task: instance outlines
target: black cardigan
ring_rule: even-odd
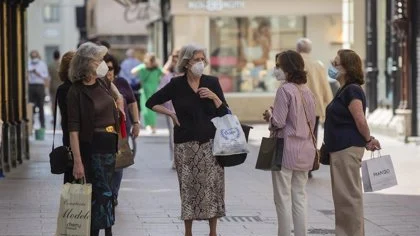
[[[69,132],[75,131],[79,131],[79,138],[80,142],[91,143],[93,138],[94,130],[94,99],[102,99],[100,98],[93,98],[89,92],[89,90],[83,85],[81,81],[73,83],[68,92],[67,99],[68,108],[67,106],[68,128]],[[110,90],[111,83],[106,79],[96,79],[103,89],[107,90],[110,96],[112,96]],[[116,107],[113,112],[116,128],[119,132],[119,115]]]
[[[155,105],[159,105],[171,100],[181,126],[174,126],[174,143],[183,143],[191,141],[196,141],[203,143],[213,139],[215,134],[216,129],[211,121],[212,118],[221,116],[228,114],[229,110],[222,90],[217,77],[206,75],[202,75],[200,81],[199,88],[206,87],[215,93],[223,103],[218,109],[212,100],[207,98],[204,99],[200,98],[199,94],[195,93],[188,83],[186,76],[184,75],[172,79],[167,85],[157,92],[147,101],[146,106],[151,110]]]

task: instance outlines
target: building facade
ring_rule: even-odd
[[[28,50],[38,50],[43,60],[48,64],[53,61],[53,52],[58,49],[62,54],[67,51],[71,50],[75,50],[80,39],[80,33],[76,24],[76,8],[84,5],[84,0],[36,0],[28,7],[28,25],[27,29],[28,39]]]
[[[4,172],[8,172],[15,168],[25,160],[29,158],[28,123],[27,125],[28,118],[26,106],[27,102],[26,69],[27,54],[26,50],[27,40],[26,36],[27,20],[27,8],[32,0],[0,0],[0,97],[0,177]]]
[[[338,49],[342,48],[343,43],[342,0],[319,0],[315,1],[305,0],[296,1],[288,0],[261,0],[257,1],[249,0],[182,0],[160,1],[152,0],[153,4],[163,6],[169,6],[170,10],[160,12],[164,16],[150,24],[149,29],[151,40],[152,50],[161,52],[165,44],[163,34],[164,26],[163,21],[169,28],[168,36],[170,44],[167,49],[179,48],[188,43],[194,42],[204,46],[207,50],[210,64],[207,68],[207,73],[218,76],[222,87],[225,92],[229,104],[238,116],[245,121],[261,121],[261,111],[272,104],[278,84],[272,75],[275,54],[283,50],[296,48],[296,40],[302,37],[309,37],[313,42],[313,56],[328,66]],[[260,109],[248,109],[251,107],[257,107]]]
[[[420,3],[415,0],[388,0],[384,1],[370,0],[366,0],[366,89],[368,97],[369,110],[373,113],[369,116],[369,122],[375,127],[385,132],[392,134],[398,134],[404,136],[407,142],[409,136],[418,136],[420,132],[419,113],[420,108],[418,90],[420,87],[420,82],[418,78],[420,71],[419,63],[420,49],[420,18],[418,15],[420,8]]]
[[[148,39],[147,23],[150,16],[161,10],[158,8],[151,8],[147,1],[135,0],[128,1],[110,0],[88,0],[86,8],[87,24],[87,33],[89,38],[96,37],[102,40],[108,41],[112,47],[112,53],[122,60],[125,50],[129,48],[135,48],[143,55],[148,46]]]

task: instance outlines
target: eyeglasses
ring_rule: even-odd
[[[108,66],[109,71],[113,71],[114,69],[114,67],[110,66]]]

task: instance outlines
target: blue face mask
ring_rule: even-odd
[[[336,80],[338,78],[339,72],[334,66],[330,65],[330,67],[328,69],[328,73],[329,77]]]

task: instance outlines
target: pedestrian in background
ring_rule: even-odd
[[[124,78],[117,76],[119,74],[120,70],[119,64],[117,60],[114,56],[110,54],[105,54],[104,60],[107,64],[108,68],[108,72],[106,78],[115,85],[124,98],[124,102],[125,114],[127,114],[126,123],[126,133],[135,138],[139,136],[140,128],[139,113],[136,100],[130,85]],[[112,181],[113,196],[114,206],[118,206],[118,196],[121,183],[123,176],[123,169],[115,169],[114,174]]]
[[[139,65],[132,69],[131,73],[137,75],[139,80],[142,85],[142,90],[143,92],[142,97],[144,94],[144,99],[140,99],[142,104],[141,107],[141,111],[143,115],[144,119],[144,123],[147,129],[151,129],[152,133],[156,133],[156,113],[149,109],[143,109],[147,100],[157,91],[160,81],[161,77],[165,74],[163,70],[159,65],[156,56],[152,53],[148,53],[145,58],[144,64]]]
[[[211,119],[225,115],[229,112],[218,78],[203,74],[204,69],[208,62],[204,48],[194,45],[186,45],[181,49],[177,66],[177,71],[184,74],[174,78],[165,86],[154,94],[147,102],[147,107],[157,112],[170,116],[174,124],[175,162],[180,188],[180,193],[182,206],[181,217],[185,225],[185,236],[192,236],[192,220],[209,220],[210,230],[210,236],[216,236],[217,219],[225,215],[224,190],[224,169],[218,163],[212,153],[213,141],[216,130]],[[167,109],[163,104],[168,101],[172,101],[175,112]]]
[[[53,114],[54,114],[56,96],[57,90],[60,85],[62,81],[59,76],[58,72],[60,64],[60,52],[56,49],[53,54],[53,62],[48,65],[48,70],[50,78],[49,85],[49,89],[50,101]]]
[[[360,174],[360,170],[364,149],[373,151],[381,148],[379,141],[370,135],[370,131],[365,117],[366,105],[366,97],[361,85],[364,84],[364,74],[362,68],[362,62],[359,56],[352,50],[344,49],[338,51],[337,55],[329,68],[328,72],[330,77],[337,80],[340,84],[340,88],[333,100],[326,108],[326,117],[324,135],[325,151],[330,154],[330,167],[333,199],[335,210],[335,214],[336,236],[364,236],[363,194]]]
[[[112,236],[112,226],[115,220],[112,191],[112,179],[114,171],[117,148],[119,125],[119,112],[124,116],[123,103],[122,96],[111,82],[104,78],[108,72],[108,68],[103,59],[107,51],[106,47],[87,42],[81,45],[76,52],[71,62],[69,76],[73,84],[70,89],[67,96],[68,112],[68,127],[70,135],[70,142],[74,160],[73,173],[75,179],[80,179],[86,177],[87,182],[92,184],[91,230],[91,236],[98,236],[100,229],[105,229],[105,236]],[[117,102],[119,111],[117,109],[115,105],[115,99]]]
[[[30,52],[30,60],[28,63],[29,100],[34,105],[33,110],[33,116],[37,107],[39,110],[39,119],[41,128],[45,130],[45,115],[44,111],[45,93],[45,88],[48,83],[49,79],[48,67],[44,61],[42,61],[38,51],[34,50]]]
[[[307,85],[313,94],[314,96],[316,107],[315,111],[316,117],[316,121],[314,129],[314,134],[317,138],[318,132],[319,123],[321,120],[322,124],[325,120],[325,110],[327,105],[331,102],[332,98],[332,93],[331,88],[329,84],[326,71],[323,65],[320,61],[313,58],[310,54],[312,50],[312,43],[309,39],[305,38],[300,38],[297,42],[296,48],[298,53],[302,56],[305,66],[305,70],[307,73]],[[309,178],[313,177],[311,170],[309,173]]]
[[[140,110],[140,94],[141,84],[139,79],[138,76],[131,74],[131,70],[142,63],[135,56],[135,51],[132,47],[126,51],[126,58],[122,61],[121,65],[121,69],[119,73],[119,77],[123,78],[128,81],[132,89],[136,99],[138,107],[139,112]]]
[[[161,89],[168,84],[171,80],[171,79],[177,75],[176,69],[176,65],[178,61],[179,57],[179,50],[174,50],[166,63],[164,67],[164,70],[168,71],[168,73],[162,77],[160,82],[159,89]],[[166,117],[167,125],[169,132],[169,141],[170,159],[172,163],[172,169],[175,169],[174,154],[174,142],[173,131],[174,125],[171,118],[168,116],[164,116]],[[169,111],[175,112],[171,101],[169,101],[163,104]]]
[[[61,126],[63,134],[62,140],[64,146],[70,147],[70,140],[68,126],[67,99],[67,95],[70,88],[72,84],[69,77],[69,71],[70,63],[75,53],[74,51],[69,51],[64,54],[61,61],[58,72],[59,78],[63,83],[57,88],[56,98],[57,96],[57,103],[60,111],[61,119]],[[73,169],[68,169],[64,174],[64,183],[70,183],[74,181],[73,173]]]
[[[278,220],[278,236],[289,236],[291,233],[291,220],[293,217],[294,233],[295,236],[307,236],[307,204],[305,187],[308,179],[308,171],[312,169],[315,156],[315,149],[312,138],[311,133],[315,123],[315,104],[314,97],[309,88],[305,85],[307,81],[307,75],[304,69],[304,62],[302,57],[299,53],[289,50],[281,53],[276,56],[276,68],[279,79],[286,81],[277,91],[273,107],[266,110],[263,115],[265,120],[269,123],[269,128],[272,135],[284,139],[284,144],[282,164],[280,171],[272,171],[272,176],[274,199]],[[310,127],[307,121],[310,121]]]

